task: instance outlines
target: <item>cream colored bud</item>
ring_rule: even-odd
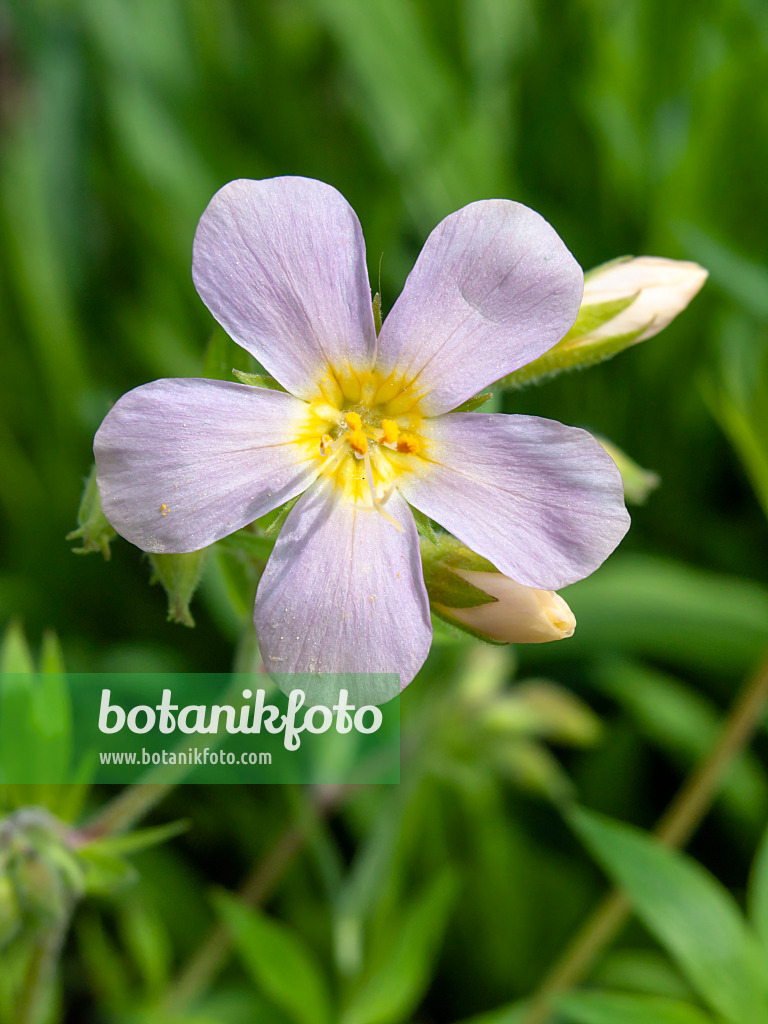
[[[573,634],[576,624],[575,618],[566,601],[555,592],[523,586],[501,573],[471,570],[453,569],[455,573],[473,586],[496,598],[495,602],[464,608],[436,606],[442,614],[499,643],[543,643],[568,637]]]
[[[633,302],[611,319],[578,339],[579,346],[587,342],[623,336],[641,330],[641,334],[634,340],[638,342],[655,335],[668,325],[690,302],[706,281],[708,272],[696,263],[649,256],[642,256],[610,263],[586,275],[582,307],[599,305],[637,296]]]

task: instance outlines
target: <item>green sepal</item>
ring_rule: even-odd
[[[500,647],[507,647],[510,645],[505,641],[497,641],[465,624],[459,622],[450,616],[448,608],[443,610],[434,605],[431,605],[431,613],[433,618],[437,619],[446,626],[450,628],[452,632],[465,634],[488,645]],[[456,640],[461,639],[456,636]]]
[[[77,515],[77,528],[66,535],[66,541],[82,539],[83,543],[81,547],[73,548],[73,553],[85,555],[99,550],[107,561],[111,558],[110,543],[116,537],[116,532],[106,519],[102,510],[96,479],[96,467],[94,463],[86,481]]]
[[[232,368],[231,372],[241,383],[261,388],[287,393],[285,389],[272,377],[264,374],[251,373]]]
[[[495,603],[497,599],[471,584],[456,574],[455,569],[489,572],[498,572],[492,563],[472,551],[456,539],[447,535],[441,535],[430,549],[421,544],[422,561],[425,584],[431,604],[446,609],[476,607],[489,603]],[[450,619],[451,623],[465,631],[470,631]]]
[[[542,356],[497,382],[496,386],[511,389],[520,388],[528,385],[541,383],[562,373],[585,368],[608,360],[632,345],[645,330],[646,325],[636,330],[620,336],[578,346],[564,348],[565,339]]]
[[[299,496],[298,496],[285,503],[277,509],[274,519],[263,529],[267,537],[276,537],[285,522],[289,513],[297,501]]]
[[[636,292],[626,297],[599,303],[582,305],[573,325],[558,345],[563,345],[575,341],[596,330],[613,319],[635,302],[640,292]]]
[[[431,519],[418,509],[409,504],[409,507],[413,515],[419,535],[435,546],[438,542],[438,538]]]
[[[603,437],[596,434],[596,438],[613,460],[621,473],[626,503],[638,505],[644,504],[650,495],[661,483],[660,477],[654,472],[643,468],[618,447]]]
[[[475,396],[469,399],[453,410],[451,412],[472,412],[483,406],[488,401],[493,397],[491,392],[484,394]]]
[[[168,621],[184,624],[189,627],[194,627],[195,623],[189,607],[192,598],[199,584],[208,555],[209,547],[194,552],[179,554],[149,554],[153,572],[150,583],[160,582],[166,591],[168,598]]]

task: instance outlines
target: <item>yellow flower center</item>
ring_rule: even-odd
[[[398,382],[375,371],[360,374],[350,370],[343,375],[329,372],[318,385],[319,396],[308,405],[308,418],[300,439],[310,453],[322,461],[321,474],[332,477],[345,498],[376,509],[395,525],[400,526],[383,508],[398,478],[404,473],[421,471],[426,467],[425,442],[419,431],[422,418],[419,409],[419,396]]]

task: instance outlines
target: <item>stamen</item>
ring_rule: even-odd
[[[383,444],[392,445],[397,444],[399,433],[399,428],[397,424],[394,420],[385,419],[381,420],[382,436],[381,440]]]
[[[366,479],[374,510],[384,517],[386,521],[396,528],[397,532],[402,532],[403,528],[401,524],[383,508],[377,497],[373,480],[373,474],[369,455],[366,450],[364,456],[364,460],[366,475]],[[384,498],[389,497],[389,492]]]
[[[345,421],[352,431],[360,431],[362,428],[362,420],[360,415],[353,411],[345,413]]]
[[[327,433],[324,433],[321,438],[320,443],[320,451],[323,456],[326,456],[330,454],[333,440],[331,435]]]
[[[419,452],[421,448],[420,440],[413,434],[402,434],[397,441],[397,448],[398,452],[410,454],[415,454]]]
[[[351,431],[347,436],[350,446],[354,452],[361,456],[366,456],[368,448],[368,440],[364,430],[357,428]],[[347,414],[347,420],[351,416],[357,416],[358,422],[361,418],[356,414]]]

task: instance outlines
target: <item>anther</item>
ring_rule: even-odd
[[[323,456],[330,454],[332,442],[333,440],[331,435],[325,432],[320,439],[320,451]]]
[[[390,445],[397,444],[399,433],[399,428],[397,424],[394,420],[383,419],[381,422],[382,434],[381,442],[385,444]]]
[[[360,456],[365,456],[368,450],[368,440],[366,434],[362,429],[357,428],[352,430],[348,436],[349,443],[352,450]],[[351,416],[357,414],[347,414],[347,420]],[[360,419],[358,415],[357,419]]]
[[[352,411],[345,413],[345,420],[347,424],[353,432],[360,431],[362,428],[362,419],[358,413]]]
[[[398,452],[410,454],[415,454],[420,451],[421,445],[418,438],[412,434],[403,434],[398,438],[397,445]]]

